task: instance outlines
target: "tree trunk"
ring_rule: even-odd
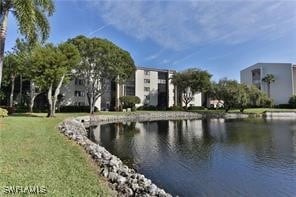
[[[59,93],[60,95],[60,90],[65,76],[64,74],[61,78],[57,87],[55,90],[54,97],[53,95],[52,108],[52,112],[51,117],[54,117],[55,116],[56,106],[57,101],[58,97]]]
[[[15,76],[12,76],[11,79],[11,86],[10,99],[9,106],[12,107],[13,107],[13,98],[14,94],[15,80]]]
[[[53,85],[52,82],[49,88],[47,97],[48,99],[48,106],[49,104],[48,109],[48,111],[49,109],[47,117],[52,117],[52,87]]]
[[[22,102],[23,98],[22,100],[23,86],[23,79],[21,74],[20,77],[20,82],[19,93],[18,100],[18,104],[21,105],[23,101]]]
[[[7,28],[8,14],[8,10],[3,10],[3,13],[0,15],[2,15],[0,19],[0,86],[1,88],[2,77],[3,65],[4,55],[5,47],[5,43]]]
[[[34,101],[36,97],[36,95],[34,95],[30,97],[29,109],[29,113],[33,113]]]
[[[270,98],[270,83],[267,84],[268,97]]]
[[[188,103],[189,102],[185,101],[185,111],[189,110],[188,109]]]
[[[94,98],[93,93],[91,93],[90,98],[90,114],[94,114]]]
[[[30,91],[29,106],[29,112],[31,113],[33,112],[34,102],[34,101],[36,97],[37,96],[35,92],[35,88],[33,83],[34,82],[30,81]]]

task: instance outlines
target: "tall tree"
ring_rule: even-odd
[[[95,104],[98,99],[105,91],[107,83],[110,83],[113,79],[118,83],[123,82],[130,77],[135,70],[134,62],[129,53],[120,48],[111,42],[105,39],[95,38],[88,38],[84,36],[76,36],[78,37],[69,40],[69,42],[74,44],[78,49],[80,53],[82,60],[80,64],[76,70],[76,77],[84,79],[85,81],[84,85],[87,92],[91,115],[95,110]]]
[[[14,96],[15,80],[17,76],[21,73],[22,69],[22,65],[19,60],[18,56],[14,53],[11,53],[11,52],[7,54],[4,59],[4,66],[5,64],[4,71],[4,79],[6,78],[10,83],[11,89],[10,87],[9,105],[11,107],[13,106]]]
[[[209,90],[211,86],[211,82],[210,80],[212,75],[210,74],[206,71],[198,69],[192,68],[182,72],[176,73],[174,74],[172,78],[172,82],[177,88],[178,92],[181,92],[182,100],[185,105],[186,110],[188,106],[188,105],[193,99],[195,93],[199,92],[203,93],[208,91]]]
[[[58,96],[60,93],[60,89],[64,81],[68,79],[68,77],[71,72],[80,61],[80,57],[79,52],[75,46],[71,44],[67,43],[63,43],[56,47],[51,44],[34,48],[32,55],[32,78],[35,83],[41,88],[47,91],[48,105],[49,103],[48,117],[54,117],[55,113]]]
[[[211,98],[217,99],[223,101],[224,108],[227,113],[231,108],[239,108],[242,113],[247,106],[255,107],[266,107],[271,105],[272,101],[268,98],[267,98],[266,94],[259,90],[256,86],[252,86],[248,87],[248,86],[244,84],[240,84],[236,81],[225,78],[218,81],[220,82],[217,83],[213,83],[211,93]]]
[[[32,52],[35,46],[36,47],[37,47],[41,44],[38,42],[31,43],[23,39],[17,39],[16,41],[16,45],[14,48],[14,50],[19,60],[23,66],[22,72],[20,75],[20,79],[26,78],[25,79],[25,80],[29,80],[30,84],[29,91],[27,91],[25,97],[26,97],[26,101],[29,109],[29,112],[33,112],[34,101],[37,95],[41,93],[38,88],[37,89],[32,79],[33,74],[32,71],[31,67],[32,63]],[[23,93],[22,89],[22,85],[20,85],[20,90],[19,99],[21,103],[23,97],[22,93]],[[22,79],[21,82],[19,83],[22,83]]]
[[[1,0],[0,3],[0,88],[1,86],[2,78],[3,62],[6,36],[9,13],[10,11],[17,21],[19,32],[27,38],[30,42],[34,42],[40,36],[43,41],[48,37],[49,33],[49,24],[46,16],[51,16],[54,11],[54,5],[53,0]]]
[[[271,83],[275,82],[275,76],[272,74],[267,74],[263,79],[262,77],[262,81],[266,83],[267,85],[267,89],[268,97],[270,98],[271,93],[270,95],[270,89]]]

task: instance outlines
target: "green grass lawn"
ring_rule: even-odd
[[[72,116],[84,115],[86,114],[57,114],[57,118],[34,117],[30,117],[22,115],[12,116],[6,118],[0,119],[0,196],[5,196],[3,192],[5,186],[45,186],[47,189],[47,195],[41,195],[44,196],[110,196],[112,193],[107,186],[107,183],[97,176],[96,167],[89,157],[80,146],[69,140],[57,131],[57,124],[67,117]],[[41,116],[46,114],[37,114]]]

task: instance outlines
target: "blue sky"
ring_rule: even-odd
[[[296,63],[296,1],[272,1],[268,0],[246,1],[239,0],[227,1],[220,0],[214,1],[183,1],[179,0],[171,1],[119,1],[56,0],[56,13],[50,18],[51,28],[51,35],[48,41],[58,43],[80,34],[88,36],[106,38],[129,52],[137,65],[144,66],[180,70],[195,67],[207,70],[213,74],[213,79],[217,80],[223,77],[239,80],[239,71],[245,67],[260,62],[287,62]],[[6,46],[6,50],[10,49],[19,35],[16,24],[12,16],[10,16]]]

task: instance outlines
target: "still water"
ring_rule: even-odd
[[[188,120],[119,123],[97,126],[91,135],[92,139],[120,158],[139,172],[173,195],[190,196],[296,196],[296,121],[267,121],[262,119],[250,120],[236,120],[210,119],[208,120]]]

